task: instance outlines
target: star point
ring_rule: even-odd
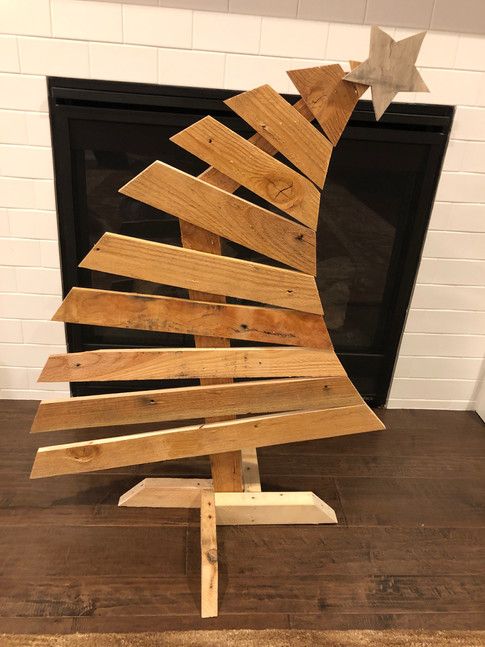
[[[368,59],[344,77],[345,80],[370,86],[376,119],[379,120],[382,115],[398,92],[429,91],[415,65],[418,54],[426,32],[420,32],[397,42],[379,27],[373,26],[371,30],[370,47]]]

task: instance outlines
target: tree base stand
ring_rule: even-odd
[[[337,524],[335,511],[312,492],[262,492],[259,482],[259,474],[256,451],[250,450],[243,452],[244,492],[214,492],[211,479],[160,478],[146,478],[122,495],[118,506],[129,507],[191,508],[200,508],[201,558],[201,617],[213,617],[218,615],[218,567],[216,525],[273,525],[296,524]]]

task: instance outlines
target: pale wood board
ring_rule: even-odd
[[[168,297],[74,287],[69,293],[53,317],[55,321],[122,328],[207,336],[298,346],[320,348],[329,347],[325,324],[321,316],[292,310],[228,304],[219,304]]]
[[[248,91],[225,100],[226,104],[274,146],[280,152],[301,171],[321,188],[324,184],[329,163],[333,148],[330,142],[269,85],[264,85],[252,90]]]
[[[316,314],[324,314],[314,277],[300,272],[278,268],[267,265],[164,244],[112,233],[105,233],[81,262],[79,267],[187,289],[205,293],[203,298],[195,299],[205,301],[207,298],[206,293],[234,297]]]
[[[385,427],[366,404],[339,408],[251,417],[238,420],[195,425],[173,429],[40,448],[37,453],[30,478],[80,473],[209,454],[309,440],[381,430]]]
[[[270,525],[303,524],[338,523],[334,510],[313,493],[304,492],[246,492],[242,493],[222,492],[215,492],[216,516],[217,525]],[[196,481],[192,479],[146,478],[128,491],[120,499],[119,505],[125,507],[151,507],[168,508],[172,507],[195,508],[200,507],[200,494],[203,484],[198,487],[191,484],[184,485],[183,481]],[[181,505],[173,506],[174,501]],[[206,482],[210,488],[210,481]]]
[[[166,478],[147,478],[140,482],[134,486],[120,497],[118,505],[128,507],[136,505],[136,500],[143,500],[151,497],[155,487],[158,495],[163,504],[157,507],[180,508],[199,508],[201,503],[201,489],[212,489],[212,479]]]
[[[39,405],[32,426],[31,432],[43,432],[82,428],[149,423],[163,421],[208,418],[309,409],[331,408],[362,403],[361,397],[346,376],[323,378],[293,378],[183,387],[123,393],[82,396],[66,399],[44,400]]]
[[[309,68],[287,71],[289,76],[325,133],[334,146],[337,144],[358,101],[368,88],[368,85],[354,83],[344,80],[345,72],[339,64]]]
[[[214,493],[214,489],[201,489],[200,506],[200,536],[201,558],[201,618],[217,617],[218,613],[218,558],[216,524],[216,506]]]
[[[315,248],[316,243],[315,232],[309,228],[253,204],[157,160],[120,189],[121,193],[196,225],[304,272],[314,275],[316,271]]]
[[[101,350],[53,355],[50,356],[39,378],[39,382],[80,381],[138,380],[153,379],[230,378],[312,377],[346,376],[345,372],[333,350],[271,347],[243,348],[131,349]]]
[[[251,143],[210,116],[206,116],[184,130],[171,137],[171,141],[208,163],[264,199],[312,229],[316,229],[318,218],[320,194],[317,188],[306,178]]]

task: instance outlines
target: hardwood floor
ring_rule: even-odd
[[[219,527],[220,577],[220,617],[202,621],[199,616],[199,586],[200,568],[198,511],[117,508],[118,496],[147,475],[209,476],[209,465],[206,459],[191,459],[82,475],[29,481],[29,474],[36,446],[101,436],[98,430],[28,435],[37,402],[0,401],[0,632],[4,632],[147,631],[198,628],[364,628],[485,629],[485,426],[473,412],[379,411],[388,431],[268,448],[259,452],[263,489],[312,490],[337,510],[338,527]]]

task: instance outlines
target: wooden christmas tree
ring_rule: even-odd
[[[320,199],[331,155],[359,98],[370,85],[380,114],[398,89],[423,88],[414,64],[422,35],[397,43],[373,27],[370,58],[346,77],[340,64],[289,71],[289,75],[302,97],[292,106],[267,84],[229,99],[225,103],[256,131],[248,141],[208,116],[172,137],[172,141],[210,165],[197,179],[158,160],[120,189],[121,193],[179,218],[183,248],[110,233],[104,234],[80,265],[88,269],[189,289],[189,299],[73,287],[53,318],[65,322],[194,335],[196,347],[93,351],[50,356],[43,370],[40,381],[91,381],[199,378],[200,386],[82,397],[41,402],[32,427],[33,432],[172,421],[174,428],[39,448],[33,465],[32,478],[71,474],[209,454],[213,479],[146,479],[121,497],[120,506],[200,507],[201,517],[202,577],[202,616],[217,615],[217,561],[216,524],[337,523],[334,511],[311,492],[261,492],[256,447],[380,430],[383,425],[358,394],[333,351],[316,285],[316,231]],[[221,237],[233,241],[288,266],[283,268],[221,256]],[[290,217],[280,215],[233,195],[242,185]],[[234,297],[264,305],[228,305],[225,297]],[[177,421],[202,418],[205,424],[177,427]],[[272,157],[279,151],[298,171]],[[231,348],[230,339],[244,340],[248,346]],[[323,134],[311,123],[314,118],[321,126]],[[265,342],[265,346],[250,347],[251,342]]]

